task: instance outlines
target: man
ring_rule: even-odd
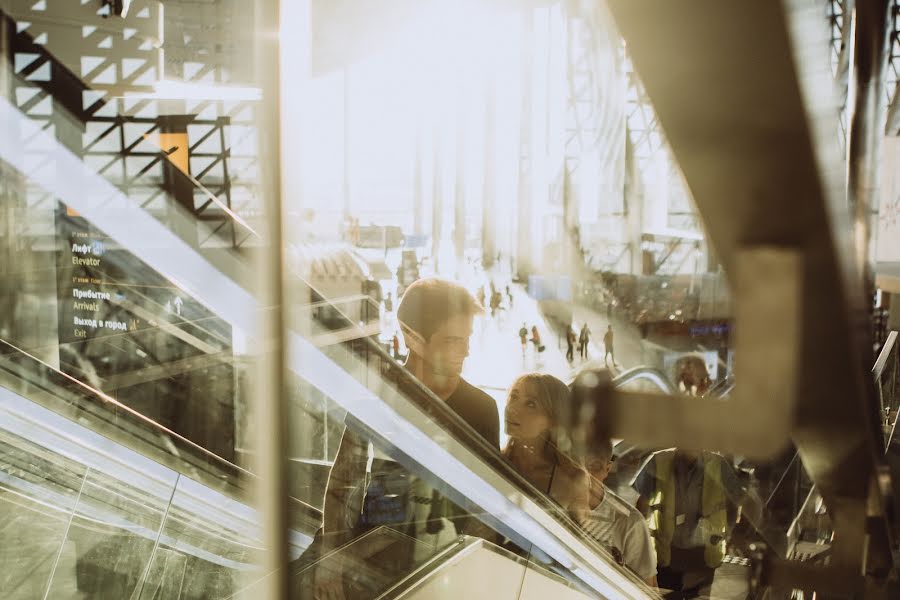
[[[607,356],[612,359],[612,363],[615,367],[616,364],[614,356],[614,336],[611,325],[608,325],[608,328],[605,334],[603,340],[605,349],[604,360],[605,364],[607,360]]]
[[[618,560],[651,586],[656,586],[656,557],[648,528],[643,516],[640,511],[612,492],[604,483],[610,472],[612,465],[612,444],[608,439],[591,445],[587,453],[586,467],[590,475],[590,490],[589,505],[591,512],[584,526],[586,532]]]
[[[566,358],[569,363],[572,363],[574,359],[574,345],[576,341],[576,335],[574,330],[572,324],[569,324],[566,329],[566,339],[567,345]]]
[[[728,514],[728,504],[744,505],[758,514],[761,505],[756,497],[747,493],[741,485],[732,466],[721,456],[712,452],[693,452],[677,449],[669,449],[654,453],[647,459],[632,483],[632,487],[639,493],[638,508],[648,519],[648,523],[657,553],[659,587],[676,591],[674,598],[693,598],[711,586],[715,571],[722,563],[730,526]]]
[[[491,316],[496,317],[501,304],[502,298],[500,291],[494,291],[491,295],[490,302]]]
[[[409,287],[400,302],[397,315],[408,351],[406,368],[460,416],[493,446],[499,449],[499,416],[496,403],[490,396],[461,378],[463,364],[469,353],[469,343],[473,330],[474,317],[484,311],[464,286],[443,279],[429,278],[419,280]]]
[[[499,413],[494,399],[461,378],[462,367],[469,352],[469,340],[472,334],[474,316],[484,310],[463,286],[438,278],[419,279],[408,287],[398,305],[397,316],[408,352],[405,367],[437,397],[451,408],[493,447],[499,449]],[[323,545],[325,553],[350,540],[359,526],[394,525],[415,537],[424,531],[423,523],[414,522],[423,507],[407,507],[393,493],[379,497],[372,486],[364,490],[368,468],[370,481],[399,480],[415,480],[403,468],[389,461],[370,458],[369,442],[349,430],[345,430],[326,488],[323,516]],[[422,490],[423,484],[413,481],[417,491],[408,495],[419,500],[426,498],[427,532],[432,534],[444,527],[443,514],[437,513],[436,507],[450,504],[430,490]],[[342,598],[343,593],[339,568],[317,583],[316,598]],[[454,526],[475,525],[472,519],[453,519]],[[386,465],[377,476],[370,471],[375,463]],[[450,506],[451,516],[460,517],[459,509]],[[391,515],[399,515],[395,521],[390,520]],[[397,562],[410,558],[401,556]]]
[[[589,351],[589,344],[591,332],[588,327],[587,323],[584,323],[580,331],[579,338],[579,350],[581,359],[583,360],[587,359]]]

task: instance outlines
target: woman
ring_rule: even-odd
[[[553,499],[578,523],[582,523],[589,513],[589,476],[582,466],[565,453],[569,450],[568,437],[560,425],[561,418],[569,403],[569,388],[560,380],[550,375],[537,373],[520,376],[511,387],[505,410],[506,432],[510,439],[503,454],[530,483]]]
[[[531,339],[537,352],[541,345],[541,339],[539,331],[536,325],[533,325],[531,331],[532,337]]]

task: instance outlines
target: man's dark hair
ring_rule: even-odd
[[[434,332],[450,319],[461,315],[470,316],[482,313],[483,309],[473,296],[464,286],[449,280],[438,278],[418,279],[407,288],[399,303],[397,310],[397,318],[403,324],[421,335],[428,342]]]

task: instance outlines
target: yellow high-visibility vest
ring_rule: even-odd
[[[655,490],[649,502],[651,511],[648,520],[648,526],[655,541],[658,564],[667,567],[671,562],[671,544],[674,536],[675,524],[675,485],[673,473],[673,462],[675,451],[671,449],[655,452]],[[706,459],[704,463],[704,473],[702,494],[701,519],[705,520],[710,537],[717,536],[722,539],[713,544],[708,537],[705,544],[705,563],[712,568],[716,568],[722,563],[726,545],[727,515],[726,498],[721,479],[720,462]]]

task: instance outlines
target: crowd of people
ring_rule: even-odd
[[[590,439],[584,452],[576,452],[562,416],[569,414],[570,388],[565,382],[547,373],[525,373],[510,384],[503,415],[508,442],[501,448],[500,414],[493,398],[461,377],[475,318],[484,310],[480,295],[474,295],[461,285],[445,279],[427,278],[411,284],[398,303],[396,314],[407,352],[404,367],[432,393],[435,402],[443,402],[526,480],[582,528],[585,536],[600,545],[617,562],[652,587],[658,585],[688,598],[711,583],[713,571],[722,563],[730,520],[728,510],[731,503],[741,503],[748,497],[727,461],[712,452],[693,453],[674,449],[651,453],[631,485],[639,497],[634,506],[604,485],[613,467],[613,446],[609,439]],[[324,500],[323,547],[319,551],[327,553],[377,525],[388,525],[431,547],[438,547],[464,534],[481,537],[498,544],[512,545],[479,520],[376,451],[365,435],[347,428],[344,433],[329,478]],[[344,572],[333,566],[316,580],[314,597],[328,600],[344,598]],[[585,324],[577,335],[571,326],[567,334],[567,356],[572,360],[576,343],[583,358],[592,333]],[[530,341],[538,352],[542,346],[539,331],[524,324],[519,332],[523,350]],[[417,545],[391,555],[390,561],[413,565]],[[605,355],[614,361],[612,327],[604,335]]]

